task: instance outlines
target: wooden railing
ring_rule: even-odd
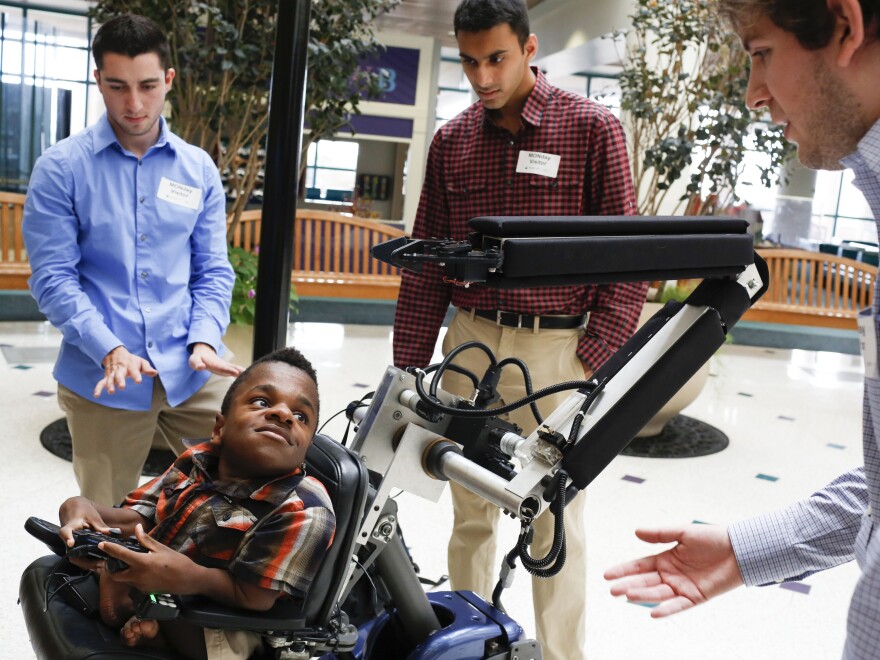
[[[397,270],[370,257],[370,248],[375,244],[403,235],[403,230],[380,222],[328,212],[301,209],[297,211],[294,223],[294,251],[292,281],[299,296],[308,296],[346,298],[397,299],[401,277]],[[21,231],[25,194],[0,192],[0,289],[27,289],[27,280],[31,273]],[[231,241],[235,245],[251,251],[258,247],[260,238],[261,211],[245,211]]]
[[[370,248],[375,244],[404,235],[401,229],[375,221],[322,211],[298,209],[294,221],[294,251],[292,281],[299,296],[383,299],[397,299],[401,277],[397,270],[370,257]],[[780,248],[759,250],[770,271],[769,289],[744,316],[744,320],[855,329],[858,310],[871,306],[876,275],[875,266],[840,256],[801,250]],[[0,192],[0,289],[27,289],[27,280],[31,273],[21,231],[25,194]],[[251,251],[260,244],[261,211],[244,211],[230,243]]]
[[[840,256],[802,250],[781,248],[758,250],[759,255],[767,262],[769,273],[769,289],[742,318],[748,321],[797,324],[845,329],[857,329],[857,313],[872,304],[876,272],[875,266]]]
[[[27,289],[27,281],[31,273],[22,235],[22,218],[25,199],[25,194],[0,192],[0,289]]]
[[[400,277],[398,270],[371,257],[370,250],[375,244],[404,235],[403,230],[380,222],[362,218],[345,216],[337,213],[298,208],[294,221],[294,245],[292,281],[299,296],[347,298],[396,299],[399,291]],[[244,211],[230,244],[252,251],[258,246],[261,228],[261,211]]]

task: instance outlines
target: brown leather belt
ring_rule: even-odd
[[[472,313],[476,316],[490,320],[500,326],[516,328],[535,328],[535,320],[539,321],[537,327],[541,329],[571,329],[582,327],[586,320],[586,315],[575,316],[571,315],[542,315],[542,316],[497,310],[473,310],[466,308],[460,308],[465,312]]]

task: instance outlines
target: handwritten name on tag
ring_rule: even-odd
[[[534,174],[551,178],[556,178],[561,158],[559,155],[549,154],[531,151],[520,151],[517,164],[516,171],[518,173]]]
[[[194,210],[198,209],[202,195],[202,189],[190,186],[162,177],[159,186],[157,193],[158,198],[177,205]]]

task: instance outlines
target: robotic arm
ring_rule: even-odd
[[[539,392],[503,408],[486,409],[481,403],[491,398],[492,373],[476,381],[472,400],[456,398],[436,386],[451,357],[425,371],[388,368],[369,408],[353,411],[358,427],[353,446],[373,472],[381,476],[376,503],[363,525],[365,534],[375,527],[383,502],[396,487],[437,502],[447,480],[453,480],[527,524],[547,510],[567,490],[569,498],[589,485],[663,405],[723,344],[727,333],[766,289],[767,269],[754,252],[746,221],[717,218],[476,218],[469,223],[474,230],[468,241],[397,239],[374,247],[374,256],[395,266],[420,271],[425,262],[444,266],[448,280],[465,287],[473,284],[501,288],[700,277],[706,278],[685,302],[668,302],[590,380],[561,384],[551,390],[571,389],[573,394],[546,419],[524,432],[496,417],[550,392]],[[424,384],[428,372],[436,372],[429,388]]]

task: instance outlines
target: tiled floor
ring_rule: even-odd
[[[783,505],[816,489],[840,472],[860,463],[861,360],[838,354],[764,349],[726,345],[712,361],[709,385],[685,413],[717,427],[730,437],[730,446],[718,454],[694,459],[655,459],[618,457],[588,489],[587,522],[589,541],[587,657],[593,660],[651,658],[683,660],[728,659],[820,659],[840,657],[848,598],[858,572],[852,564],[810,578],[803,584],[747,590],[741,589],[714,602],[666,620],[651,620],[647,608],[612,599],[601,576],[606,566],[649,552],[632,534],[635,526],[700,521],[720,524]],[[50,361],[60,338],[49,325],[37,323],[0,323],[0,413],[3,419],[0,506],[5,566],[0,575],[0,657],[18,660],[33,657],[16,600],[19,576],[27,563],[44,552],[43,546],[23,532],[22,524],[29,514],[55,520],[60,501],[77,491],[70,464],[46,452],[39,443],[39,432],[59,416]],[[375,387],[391,356],[389,327],[294,324],[288,340],[311,358],[319,371],[324,418]],[[405,494],[399,498],[406,539],[425,577],[436,577],[445,573],[445,539],[450,525],[450,505],[446,496],[436,505]],[[512,615],[533,634],[527,575],[521,571],[504,601]],[[503,519],[504,547],[512,546],[518,528],[514,521]],[[339,438],[345,423],[337,417],[326,429]]]

